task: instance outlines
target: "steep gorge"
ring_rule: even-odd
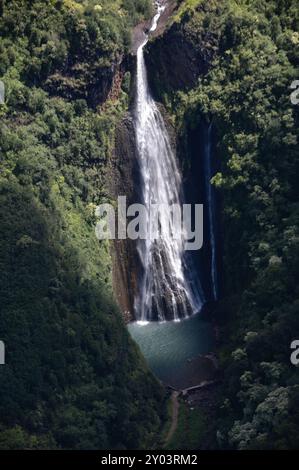
[[[295,78],[298,61],[298,10],[294,1],[262,2],[204,1],[182,2],[161,36],[155,37],[147,44],[145,57],[150,86],[156,100],[162,102],[175,129],[177,152],[184,177],[187,199],[207,202],[205,171],[208,167],[205,157],[211,151],[213,188],[219,210],[215,228],[218,250],[216,255],[218,270],[217,288],[207,281],[215,255],[209,229],[213,215],[206,218],[206,243],[197,260],[199,271],[204,266],[205,273],[200,273],[206,281],[204,287],[211,301],[209,316],[216,320],[224,381],[221,390],[222,395],[212,431],[214,438],[213,446],[224,448],[296,448],[298,439],[294,430],[298,424],[298,414],[295,410],[298,402],[298,372],[290,366],[289,349],[294,333],[298,328],[298,288],[295,280],[298,275],[298,193],[295,177],[298,172],[298,151],[296,131],[298,108],[290,106],[289,85]],[[286,425],[290,431],[287,436],[284,430]],[[213,300],[219,297],[220,301],[215,304]]]
[[[95,239],[95,209],[100,203],[115,202],[118,195],[127,195],[128,204],[140,198],[140,173],[132,112],[136,93],[136,54],[139,38],[151,27],[152,0],[50,0],[4,0],[0,6],[0,77],[6,88],[5,104],[0,106],[0,224],[0,335],[6,346],[6,363],[0,374],[0,449],[131,449],[152,447],[167,417],[167,396],[131,338],[124,323],[135,319],[134,306],[142,268],[133,242],[117,240],[114,245]],[[299,238],[298,229],[298,107],[291,105],[289,85],[297,78],[299,18],[297,0],[170,0],[157,29],[144,48],[149,87],[165,125],[172,153],[177,155],[187,202],[202,202],[206,205],[204,247],[193,258],[209,304],[201,314],[180,322],[150,322],[146,330],[131,322],[129,327],[142,336],[140,344],[148,346],[153,368],[164,382],[178,389],[200,383],[208,359],[201,356],[214,349],[212,325],[205,318],[216,320],[223,382],[220,386],[219,407],[210,392],[193,398],[201,411],[211,404],[215,413],[207,412],[205,428],[198,433],[198,422],[187,421],[178,446],[197,448],[209,447],[245,449],[298,448],[298,420],[299,386],[298,369],[290,363],[290,344],[299,328],[298,319]],[[136,38],[130,55],[130,32],[137,23]],[[114,264],[112,287],[111,256]]]

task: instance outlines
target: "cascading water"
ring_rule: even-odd
[[[146,225],[148,234],[150,230],[151,210],[152,205],[158,204],[165,208],[160,213],[160,228],[163,235],[157,240],[150,239],[140,240],[138,248],[142,265],[142,273],[139,292],[135,302],[136,319],[143,323],[153,320],[178,320],[189,316],[199,311],[203,304],[203,296],[199,285],[195,286],[193,270],[187,267],[183,238],[177,239],[166,235],[176,230],[173,225],[168,232],[169,223],[174,225],[174,221],[169,219],[169,207],[173,205],[182,205],[182,187],[181,176],[177,166],[176,159],[171,147],[170,140],[163,118],[151,95],[148,84],[146,68],[144,57],[144,48],[149,39],[146,34],[144,40],[137,52],[137,91],[135,115],[135,123],[137,147],[139,158],[142,202],[148,210]],[[165,8],[160,2],[156,2],[157,12],[152,22],[150,32],[154,31],[157,27],[159,19]]]
[[[215,235],[216,231],[215,195],[215,189],[211,183],[212,173],[212,122],[207,127],[204,152],[204,165],[205,185],[205,189],[207,201],[208,214],[209,226],[209,237],[211,248],[211,257],[210,266],[211,280],[212,292],[213,300],[218,300],[218,285],[217,266],[216,239]]]

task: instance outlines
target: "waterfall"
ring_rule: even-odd
[[[217,247],[216,242],[216,224],[215,201],[215,189],[211,183],[212,173],[212,123],[210,123],[207,128],[206,135],[204,153],[204,164],[205,184],[205,188],[207,203],[208,212],[209,228],[209,238],[211,247],[211,251],[210,272],[211,278],[212,294],[213,300],[218,300],[218,288],[217,265],[217,256],[216,251]]]
[[[142,202],[148,210],[146,224],[148,233],[150,229],[151,208],[154,203],[166,208],[160,214],[160,223],[161,233],[167,233],[157,240],[148,239],[139,241],[138,250],[142,266],[142,273],[140,281],[139,292],[135,300],[136,319],[141,323],[152,321],[179,320],[199,311],[203,303],[203,296],[199,285],[196,285],[194,273],[191,264],[187,261],[182,237],[178,239],[174,239],[168,236],[166,228],[174,222],[169,219],[169,212],[168,208],[172,205],[182,205],[183,201],[181,177],[165,123],[161,114],[151,95],[148,84],[146,67],[144,57],[144,48],[148,40],[148,36],[144,34],[144,40],[137,52],[137,84],[135,114],[135,129],[140,172]],[[154,31],[157,27],[159,19],[165,8],[160,2],[156,2],[157,12],[152,21],[150,32]],[[175,230],[173,225],[170,231]]]

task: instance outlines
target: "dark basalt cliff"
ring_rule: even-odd
[[[126,196],[127,200],[127,205],[137,203],[139,199],[138,192],[139,183],[138,176],[138,162],[136,150],[135,135],[133,120],[129,112],[118,124],[116,129],[115,146],[114,153],[111,162],[111,196],[117,201],[118,196]],[[115,239],[112,250],[111,250],[113,261],[113,277],[114,291],[125,321],[129,321],[134,319],[134,300],[137,290],[138,275],[140,267],[139,260],[136,247],[136,243],[128,239],[124,240]]]
[[[81,70],[76,71],[70,70],[63,73],[58,72],[48,77],[44,85],[45,90],[52,95],[57,95],[67,99],[86,99],[89,106],[95,108],[97,105],[102,104],[107,100],[113,84],[113,78],[119,69],[120,61],[118,61],[108,67],[95,67],[89,74],[89,71]]]
[[[152,39],[147,46],[145,58],[147,66],[149,80],[152,91],[159,100],[163,92],[170,93],[173,91],[189,89],[195,86],[198,80],[199,76],[206,74],[215,55],[218,49],[218,41],[217,36],[208,30],[204,30],[199,33],[191,28],[188,22],[183,20],[181,23],[173,23],[164,33],[164,34]]]

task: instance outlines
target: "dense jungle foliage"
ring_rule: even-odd
[[[94,210],[99,202],[107,200],[105,169],[112,149],[114,126],[126,103],[126,94],[120,89],[119,100],[101,106],[109,91],[113,74],[123,53],[128,49],[130,27],[151,13],[151,2],[147,0],[132,1],[8,0],[0,3],[0,78],[6,86],[5,104],[0,106],[0,211],[1,215],[0,250],[0,338],[6,344],[6,364],[0,368],[0,449],[58,448],[89,449],[148,447],[153,435],[159,429],[164,410],[164,393],[147,369],[137,349],[131,341],[113,299],[111,283],[111,264],[108,244],[96,240]]]
[[[190,128],[196,129],[203,120],[213,123],[216,153],[221,169],[213,178],[213,184],[218,188],[223,212],[222,223],[224,260],[223,265],[223,298],[218,308],[217,322],[222,325],[220,354],[224,375],[221,404],[215,429],[217,433],[217,445],[223,448],[232,447],[240,449],[257,448],[261,449],[298,448],[299,402],[299,370],[290,361],[290,344],[299,334],[299,235],[298,231],[299,215],[298,179],[299,171],[298,124],[298,106],[290,104],[291,84],[298,76],[299,54],[299,13],[297,0],[210,0],[183,2],[176,18],[185,34],[203,48],[215,51],[213,60],[206,75],[199,78],[197,86],[191,90],[164,94],[164,99],[173,115],[182,138]]]
[[[113,147],[115,124],[128,106],[128,74],[116,94],[110,92],[123,56],[129,49],[131,27],[152,14],[152,2],[148,0],[5,0],[0,3],[0,79],[5,85],[5,104],[0,106],[0,228],[0,339],[6,343],[6,365],[0,368],[0,449],[41,448],[126,448],[149,447],[165,417],[165,394],[147,369],[138,351],[130,340],[113,300],[109,246],[94,237],[94,207],[108,199],[106,170]],[[191,45],[210,60],[208,71],[198,77],[197,85],[189,89],[171,91],[166,83],[159,83],[160,97],[172,115],[178,131],[178,141],[183,142],[191,130],[196,133],[206,121],[213,123],[215,155],[221,170],[212,178],[221,200],[223,265],[222,298],[217,307],[216,319],[221,328],[219,354],[224,375],[217,421],[211,423],[218,448],[257,449],[298,448],[299,400],[299,372],[290,362],[290,342],[299,338],[299,293],[298,106],[292,105],[290,99],[292,81],[298,79],[299,51],[299,13],[297,0],[178,0],[179,6],[168,26],[181,29]]]

